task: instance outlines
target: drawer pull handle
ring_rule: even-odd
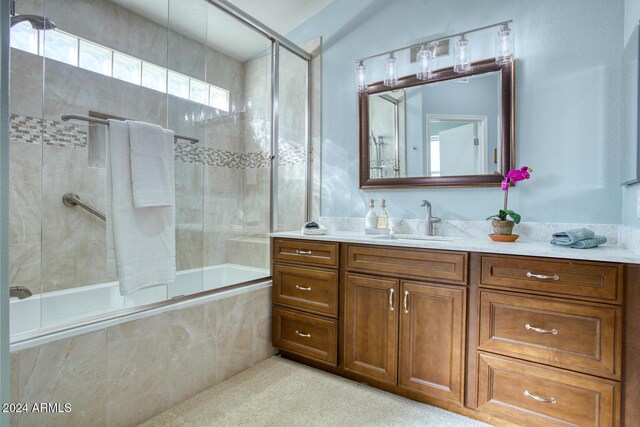
[[[405,314],[409,313],[408,306],[408,301],[409,291],[405,290],[404,294],[403,305],[403,309]]]
[[[393,300],[393,296],[395,291],[392,287],[389,291],[389,303],[390,311],[394,311]]]
[[[553,397],[548,398],[544,398],[531,394],[528,390],[524,390],[524,395],[525,397],[529,397],[539,402],[556,404],[557,403],[557,399]]]
[[[311,287],[304,287],[299,285],[295,285],[296,289],[303,291],[311,291]]]
[[[303,255],[311,255],[312,253],[312,251],[306,251],[298,249],[296,250],[296,254]]]
[[[295,331],[297,335],[301,337],[310,338],[311,336],[311,334],[308,334],[297,330]]]
[[[535,274],[531,272],[527,272],[526,276],[529,278],[534,278],[546,280],[548,279],[552,279],[556,281],[560,279],[560,277],[556,274],[555,274],[552,276],[545,275],[541,274]]]
[[[546,334],[550,334],[557,335],[558,333],[557,329],[553,328],[555,329],[548,330],[531,326],[530,324],[526,324],[525,327],[525,329],[534,331],[539,333]]]

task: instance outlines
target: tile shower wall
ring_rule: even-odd
[[[270,287],[183,309],[164,313],[110,327],[106,329],[53,342],[37,347],[11,353],[11,394],[13,402],[69,402],[73,411],[67,414],[25,414],[13,417],[10,424],[14,427],[41,426],[133,426],[241,371],[250,367],[274,354],[270,337]]]
[[[176,143],[176,238],[179,270],[229,262],[268,268],[269,183],[270,172],[268,60],[264,58],[242,63],[171,32],[169,54],[206,49],[205,66],[189,65],[189,57],[173,59],[180,71],[228,89],[233,99],[249,99],[255,108],[221,117],[212,109],[58,62],[13,49],[11,68],[12,95],[10,252],[11,256],[11,283],[44,292],[116,280],[106,266],[105,223],[81,210],[62,206],[61,197],[66,192],[77,192],[82,199],[104,211],[105,197],[105,131],[103,126],[61,121],[61,114],[87,114],[92,111],[133,118],[173,128],[175,132],[200,138],[197,145],[181,142]],[[159,64],[167,64],[167,48],[159,42],[168,30],[109,2],[81,2],[85,14],[105,17],[92,27],[65,16],[73,2],[69,0],[47,0],[47,14],[64,30],[92,40],[107,20],[135,38],[145,36],[140,45],[111,38],[113,27],[100,43]],[[279,163],[285,167],[303,169],[305,152],[301,146],[280,151]],[[42,2],[19,2],[19,13],[44,14]],[[199,75],[205,69],[216,71]]]

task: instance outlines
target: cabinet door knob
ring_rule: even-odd
[[[409,291],[405,290],[404,292],[403,305],[403,309],[405,314],[409,313],[408,306],[408,301]]]
[[[557,403],[557,399],[553,397],[547,398],[540,397],[530,393],[527,389],[526,391],[525,389],[524,394],[525,397],[529,397],[539,402],[556,404]]]
[[[392,287],[389,291],[389,303],[390,311],[394,311],[393,300],[393,296],[395,291]]]
[[[534,278],[546,280],[551,279],[557,281],[561,278],[556,274],[555,274],[552,276],[540,274],[535,274],[531,272],[527,272],[526,276],[529,278]]]
[[[295,285],[296,289],[303,291],[311,291],[311,287],[304,287],[299,285]]]
[[[303,255],[311,255],[312,253],[312,251],[306,251],[298,249],[296,250],[296,254]]]
[[[306,333],[298,331],[297,329],[295,332],[298,336],[299,336],[307,338],[310,338],[311,336],[311,334]]]
[[[530,324],[526,324],[525,327],[525,329],[534,331],[539,333],[546,334],[551,334],[556,335],[559,333],[558,332],[555,328],[550,330],[548,330],[531,326]]]

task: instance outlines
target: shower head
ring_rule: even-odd
[[[27,14],[20,15],[15,15],[11,17],[11,27],[25,21],[30,23],[33,29],[40,30],[51,30],[57,27],[55,23],[47,18],[35,15]]]

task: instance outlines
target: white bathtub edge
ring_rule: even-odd
[[[235,288],[205,296],[192,298],[186,300],[149,309],[104,320],[100,320],[92,323],[76,327],[72,327],[61,331],[22,340],[18,342],[10,344],[10,352],[16,352],[43,345],[55,341],[78,335],[85,334],[116,325],[159,314],[164,312],[168,312],[186,308],[229,297],[252,291],[271,287],[273,281],[269,280],[245,286]],[[24,333],[28,336],[29,332]]]

